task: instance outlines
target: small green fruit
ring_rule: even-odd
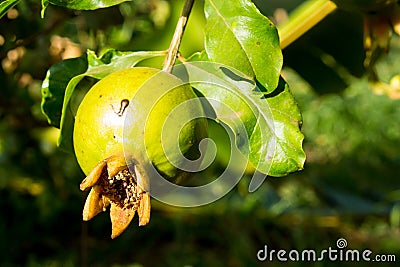
[[[79,164],[87,176],[80,185],[81,190],[91,189],[84,206],[83,213],[83,220],[89,220],[109,206],[112,225],[112,238],[117,237],[126,229],[137,211],[139,218],[139,225],[146,225],[150,218],[150,197],[148,185],[152,177],[147,172],[146,166],[150,163],[165,177],[173,180],[186,174],[175,166],[181,166],[185,159],[195,159],[199,156],[198,149],[199,142],[207,135],[207,124],[201,102],[189,85],[185,85],[176,77],[160,70],[143,67],[136,67],[115,72],[105,77],[92,87],[81,102],[76,115],[73,136],[75,153]],[[176,109],[180,104],[190,103],[176,113]],[[133,168],[128,168],[127,164],[133,164]]]
[[[99,161],[116,154],[124,153],[123,141],[131,138],[124,133],[124,123],[129,120],[133,122],[131,134],[141,132],[145,140],[147,152],[154,166],[163,174],[169,177],[176,175],[176,169],[165,156],[163,149],[177,147],[172,142],[179,141],[179,146],[183,155],[192,157],[197,148],[199,141],[205,137],[207,125],[206,119],[200,118],[191,121],[184,126],[178,138],[171,138],[171,144],[161,144],[161,132],[168,114],[177,106],[186,101],[198,98],[189,85],[182,85],[181,81],[174,76],[156,69],[144,67],[137,67],[112,73],[93,86],[84,98],[79,107],[76,115],[74,129],[74,147],[76,156],[83,171],[87,175]],[[155,105],[150,114],[140,114],[141,106],[134,107],[129,103],[141,86],[154,75],[157,75],[157,90],[179,86],[165,94]],[[200,101],[191,102],[190,107],[181,115],[180,121],[186,117],[189,119],[192,114],[203,114],[202,107]],[[144,125],[142,120],[147,119],[146,129],[137,128],[138,125]],[[154,101],[149,94],[146,98],[139,101]],[[126,114],[134,115],[136,118],[126,118]],[[143,140],[130,140],[133,145],[138,141]],[[134,112],[128,112],[128,109],[134,109]],[[164,129],[168,135],[168,128]]]

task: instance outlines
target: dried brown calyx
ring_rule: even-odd
[[[129,171],[123,156],[112,156],[99,162],[82,182],[80,186],[81,190],[91,189],[84,206],[83,215],[83,220],[87,221],[93,218],[94,216],[103,211],[110,205],[110,214],[112,225],[112,232],[111,237],[114,238],[120,235],[128,226],[137,211],[139,218],[139,225],[145,225],[149,222],[151,205],[150,204],[150,194],[143,189],[145,182],[136,167],[134,165],[134,172]]]

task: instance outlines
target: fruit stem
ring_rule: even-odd
[[[173,37],[171,41],[169,49],[167,50],[168,52],[163,64],[163,71],[165,71],[169,73],[171,72],[177,56],[179,48],[183,35],[187,22],[193,6],[194,2],[194,0],[186,0],[180,17],[177,23]]]
[[[302,4],[290,14],[289,19],[281,25],[278,26],[278,30],[280,37],[281,50],[283,49],[292,43],[322,20],[328,15],[334,11],[337,7],[332,1],[328,0],[308,0]]]

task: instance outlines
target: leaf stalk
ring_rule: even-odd
[[[179,48],[187,22],[193,6],[195,0],[186,0],[180,17],[177,23],[174,34],[171,41],[169,49],[167,50],[168,52],[163,64],[163,71],[170,73],[176,60]]]

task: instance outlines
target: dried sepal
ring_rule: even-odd
[[[135,214],[135,209],[130,209],[122,208],[114,203],[112,203],[110,209],[110,215],[112,226],[112,231],[111,238],[113,239],[120,235],[129,225],[133,218]]]
[[[105,160],[103,160],[96,164],[96,165],[85,179],[81,182],[80,186],[80,190],[84,191],[85,190],[95,185],[98,181],[104,169],[107,165],[107,161]]]
[[[148,188],[148,178],[143,169],[135,165],[132,173],[126,164],[125,158],[120,155],[115,155],[99,162],[89,174],[82,182],[80,186],[80,190],[85,190],[91,187],[92,188],[86,200],[83,211],[83,220],[88,221],[102,211],[105,211],[107,206],[111,204],[110,214],[112,225],[112,232],[111,237],[114,238],[118,236],[126,229],[133,218],[136,211],[138,211],[140,227],[149,223],[151,206],[149,193],[142,188]]]
[[[142,195],[138,210],[139,222],[139,226],[142,226],[147,225],[150,219],[150,213],[151,209],[150,196],[147,192],[143,192]]]
[[[95,185],[90,191],[85,203],[83,211],[83,221],[87,221],[91,219],[99,213],[103,211],[104,209],[104,203],[102,195],[101,188],[97,185]]]
[[[149,223],[150,217],[151,206],[149,193],[145,191],[149,189],[149,180],[147,176],[145,171],[141,167],[140,169],[138,164],[134,166],[134,171],[135,171],[138,188],[138,190],[141,196],[141,198],[138,209],[139,221],[139,226],[143,226]]]
[[[115,176],[119,172],[127,168],[127,166],[125,158],[123,155],[115,155],[108,158],[107,159],[107,168],[108,176],[111,177]]]

